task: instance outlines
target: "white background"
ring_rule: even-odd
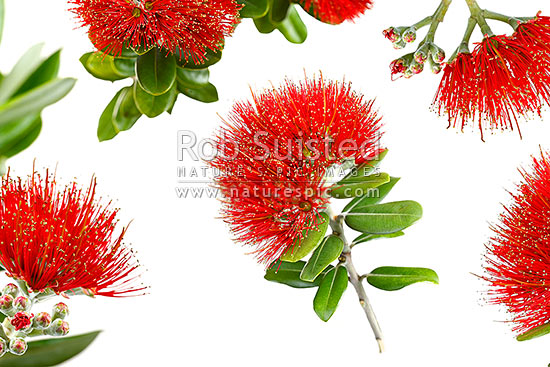
[[[523,124],[523,141],[513,132],[488,135],[484,144],[475,130],[462,133],[446,129],[447,123],[428,110],[440,78],[427,73],[410,80],[390,81],[388,63],[405,52],[393,50],[380,32],[389,25],[411,24],[433,12],[438,1],[379,0],[374,9],[356,22],[335,27],[322,24],[304,14],[310,33],[305,45],[289,45],[280,34],[260,35],[247,19],[227,43],[223,61],[212,68],[211,79],[220,92],[220,103],[206,105],[181,97],[173,114],[150,120],[143,117],[133,129],[109,142],[97,143],[96,124],[101,111],[124,82],[112,84],[94,79],[83,70],[77,58],[92,48],[83,31],[76,30],[65,1],[7,0],[7,22],[0,54],[0,69],[5,73],[29,46],[46,40],[48,52],[64,47],[61,75],[80,79],[69,97],[44,112],[44,130],[35,145],[9,162],[16,174],[30,174],[35,157],[38,167],[57,167],[62,182],[76,177],[83,185],[96,173],[101,194],[117,200],[123,222],[133,221],[127,236],[147,270],[144,280],[153,287],[149,296],[129,299],[70,299],[72,334],[99,329],[106,330],[90,348],[66,366],[162,365],[177,366],[240,366],[361,365],[377,367],[395,366],[546,366],[550,361],[547,338],[518,344],[498,308],[483,305],[483,284],[470,273],[480,273],[482,248],[489,235],[488,222],[495,220],[519,175],[517,169],[542,147],[550,149],[550,126],[536,118]],[[192,130],[203,139],[211,136],[234,100],[249,98],[249,86],[255,89],[278,83],[286,76],[302,78],[305,70],[309,75],[320,70],[328,77],[352,80],[356,89],[376,100],[386,123],[384,143],[391,151],[381,169],[402,178],[388,200],[414,199],[424,205],[424,218],[399,239],[381,241],[356,248],[355,265],[364,272],[383,265],[432,267],[439,272],[441,285],[421,284],[393,293],[367,289],[386,337],[387,352],[381,356],[352,289],[345,294],[334,317],[327,323],[321,322],[312,310],[313,290],[297,290],[263,280],[264,268],[230,239],[227,228],[217,217],[220,204],[214,199],[178,199],[175,193],[177,166],[200,167],[200,162],[177,162],[176,133],[182,129]],[[467,14],[465,2],[456,0],[435,40],[451,55],[463,35]],[[533,15],[539,10],[550,11],[547,1],[509,2],[481,0],[481,5],[511,15]]]

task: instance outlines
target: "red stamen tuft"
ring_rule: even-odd
[[[351,21],[363,14],[367,10],[372,8],[373,4],[373,0],[298,0],[299,3],[308,11],[312,13],[323,22],[334,24],[339,24],[345,21]]]

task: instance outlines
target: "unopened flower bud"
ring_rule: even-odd
[[[34,315],[21,311],[23,312],[18,312],[12,317],[10,321],[11,325],[13,325],[17,331],[27,329],[31,327],[33,322],[33,319]]]
[[[53,336],[64,336],[68,334],[69,332],[69,323],[61,319],[55,319],[51,324],[45,331],[46,334]]]
[[[430,48],[430,52],[432,56],[432,58],[434,62],[439,64],[443,62],[445,62],[444,61],[446,57],[444,50],[440,48],[434,44],[431,44]]]
[[[421,74],[424,69],[424,64],[419,63],[415,62],[413,62],[410,67],[410,71],[414,74]]]
[[[9,345],[9,349],[12,354],[19,355],[23,355],[26,351],[28,347],[27,343],[24,339],[20,338],[15,338],[10,341]]]
[[[413,27],[406,29],[402,36],[403,40],[407,43],[410,43],[415,42],[416,38],[416,28]]]
[[[0,297],[0,311],[5,314],[6,314],[13,310],[13,302],[14,300],[12,296],[8,294],[1,296]]]
[[[405,71],[404,71],[403,75],[406,79],[410,79],[410,78],[415,75],[414,74],[410,68]]]
[[[397,50],[402,49],[406,47],[406,42],[404,40],[400,40],[398,41],[393,43],[393,48]]]
[[[433,74],[439,74],[441,72],[443,68],[442,64],[432,63],[431,66],[431,70]]]
[[[2,295],[9,295],[13,297],[14,299],[19,293],[19,289],[16,284],[10,283],[4,287],[2,291]]]
[[[14,300],[13,305],[16,311],[27,311],[31,309],[32,305],[32,303],[29,298],[28,298],[24,296],[19,296]]]
[[[68,306],[64,303],[61,302],[54,305],[52,312],[52,319],[63,319],[68,316],[69,312],[69,310]]]
[[[37,329],[41,330],[45,329],[49,327],[52,321],[52,318],[49,313],[45,312],[39,312],[35,317],[33,321],[33,327]]]
[[[4,356],[8,350],[8,343],[2,338],[0,338],[0,357]]]
[[[384,37],[393,43],[394,43],[400,40],[400,36],[396,29],[397,28],[391,27],[383,31],[383,33]]]
[[[428,58],[430,50],[430,48],[429,44],[425,44],[418,48],[414,55],[414,59],[417,63],[422,64],[424,64]]]

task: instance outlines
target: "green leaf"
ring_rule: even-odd
[[[387,291],[396,291],[415,283],[422,282],[431,282],[439,285],[439,279],[437,273],[431,269],[423,268],[399,267],[380,267],[367,274],[367,282],[371,285],[379,289]]]
[[[0,0],[0,41],[1,43],[3,32],[4,23],[5,17],[5,5],[4,0]]]
[[[340,237],[333,235],[325,237],[321,243],[313,253],[300,275],[300,278],[305,281],[312,282],[334,261],[340,257],[344,247],[344,243]]]
[[[58,74],[60,65],[60,55],[61,51],[59,50],[53,54],[46,59],[36,70],[24,83],[17,91],[13,96],[17,96],[29,91],[56,78]]]
[[[222,50],[213,50],[207,49],[204,63],[194,63],[190,58],[186,61],[182,58],[176,60],[179,66],[186,69],[190,69],[194,70],[201,69],[206,69],[220,61],[222,57]]]
[[[87,71],[96,78],[109,81],[114,81],[121,80],[134,75],[134,72],[119,70],[115,65],[114,57],[109,55],[98,52],[91,52],[83,55],[79,60]]]
[[[129,77],[135,76],[135,70],[136,58],[119,58],[115,57],[113,60],[114,65],[114,69],[120,74]]]
[[[210,74],[208,69],[204,69],[196,70],[185,69],[178,67],[177,70],[177,79],[178,85],[183,87],[190,88],[199,88],[204,87],[208,85],[209,79]]]
[[[257,18],[266,15],[269,9],[269,5],[268,0],[237,0],[237,3],[244,5],[240,12],[240,18]]]
[[[30,146],[36,139],[40,133],[42,126],[42,121],[39,115],[29,115],[22,119],[6,124],[0,126],[0,157],[11,157],[19,153]]]
[[[352,244],[356,245],[377,239],[388,238],[394,238],[399,237],[404,235],[404,232],[400,231],[398,231],[398,232],[386,234],[372,234],[366,233],[359,236],[353,240]]]
[[[19,60],[10,73],[5,76],[0,89],[0,105],[6,103],[23,84],[35,71],[41,62],[40,56],[43,44],[39,44],[30,48]]]
[[[346,224],[351,228],[360,232],[375,234],[386,234],[398,232],[410,226],[422,217],[422,209],[421,205],[413,201],[401,201],[375,205],[359,206],[354,208],[346,215],[345,220]]]
[[[158,116],[172,107],[177,96],[177,88],[175,84],[172,87],[167,93],[157,96],[152,95],[143,90],[139,84],[135,82],[134,89],[134,95],[137,108],[140,112],[151,118],[157,117]]]
[[[550,323],[545,323],[547,324],[544,324],[529,330],[526,332],[517,336],[516,339],[519,341],[526,341],[530,340],[546,335],[550,333]]]
[[[328,272],[323,279],[316,294],[313,302],[314,310],[321,320],[327,322],[332,316],[336,310],[339,302],[347,287],[348,281],[348,274],[346,268],[342,266],[333,269]]]
[[[264,34],[268,34],[272,32],[276,29],[276,24],[273,24],[269,18],[269,14],[265,16],[260,18],[256,18],[254,19],[254,23],[256,27],[259,32]]]
[[[330,192],[330,195],[335,198],[342,199],[363,196],[371,196],[376,194],[376,188],[391,181],[390,180],[390,176],[386,173],[378,173],[366,177],[362,177],[355,182],[346,181],[347,183],[338,182]]]
[[[270,12],[269,10],[269,14],[270,20],[274,23],[279,23],[283,21],[287,17],[288,11],[291,5],[289,0],[273,0],[273,2]]]
[[[0,126],[9,122],[24,118],[26,116],[36,114],[46,107],[58,101],[68,94],[75,84],[76,80],[71,78],[57,79],[44,84],[8,102],[0,107]]]
[[[294,5],[289,8],[287,16],[281,23],[277,24],[277,28],[284,36],[289,42],[299,44],[303,43],[307,38],[307,29],[305,25],[301,19]]]
[[[100,117],[97,133],[99,141],[105,141],[113,138],[122,131],[130,129],[137,121],[141,116],[141,112],[137,109],[134,97],[134,89],[131,87],[125,87],[119,91],[107,106]]]
[[[158,96],[164,94],[170,90],[176,81],[176,58],[173,54],[168,55],[158,48],[154,48],[145,54],[138,57],[136,64],[136,73],[137,79],[141,87],[147,92],[152,95]]]
[[[351,170],[352,171],[337,184],[342,185],[348,184],[357,183],[361,182],[364,178],[372,175],[383,159],[384,159],[388,152],[388,150],[384,150],[375,158],[377,159],[370,160]]]
[[[300,240],[299,238],[294,241],[294,246],[281,256],[281,261],[293,262],[297,262],[309,254],[319,246],[327,231],[330,222],[328,214],[322,212],[319,217],[316,219],[319,224],[317,230],[310,230],[305,237]],[[306,231],[303,232],[304,236]]]
[[[300,261],[292,263],[276,260],[268,269],[264,277],[266,280],[286,285],[295,288],[310,288],[319,286],[325,274],[329,272],[333,267],[331,266],[327,267],[313,282],[300,280],[300,274],[306,264],[304,261]]]
[[[390,177],[390,181],[378,187],[374,190],[369,190],[367,194],[363,196],[355,198],[347,204],[343,210],[343,212],[347,212],[357,206],[361,206],[372,205],[380,203],[389,193],[400,179],[395,177]]]
[[[120,97],[120,101],[114,109],[114,123],[116,128],[120,131],[125,131],[131,129],[137,121],[142,115],[142,114],[138,109],[135,102],[134,94],[134,90],[133,86],[129,87],[123,88],[123,92]]]
[[[29,342],[27,352],[21,356],[16,356],[9,353],[5,354],[0,360],[0,367],[48,367],[58,365],[77,355],[87,348],[99,334],[100,330],[95,332],[62,338],[53,338]]]
[[[188,97],[204,103],[210,103],[214,102],[219,101],[217,89],[213,84],[209,83],[203,87],[197,88],[188,88],[178,83],[178,89],[180,92]]]

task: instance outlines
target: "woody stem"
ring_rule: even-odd
[[[330,224],[334,235],[338,236],[344,243],[344,248],[341,261],[346,268],[349,276],[349,280],[356,290],[359,300],[359,302],[365,313],[378,344],[380,352],[381,354],[383,352],[384,348],[382,332],[372,307],[367,296],[360,277],[353,263],[352,259],[351,248],[344,234],[343,221],[344,217],[341,215],[335,216],[331,214]]]

